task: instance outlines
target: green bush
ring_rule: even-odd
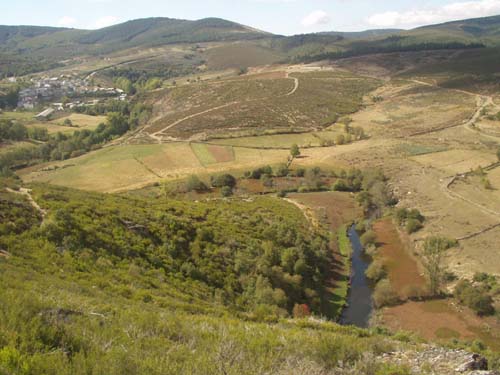
[[[275,173],[277,177],[284,177],[288,175],[289,171],[289,170],[286,164],[282,164],[278,166]]]
[[[493,304],[493,300],[489,293],[487,289],[484,285],[478,286],[474,286],[470,281],[466,280],[462,280],[455,286],[454,294],[457,299],[460,303],[465,305],[469,307],[473,310],[480,315],[490,315],[494,314],[495,310]]]
[[[398,296],[394,291],[388,279],[384,279],[379,281],[375,287],[373,294],[373,299],[375,306],[379,308],[384,306],[388,306],[396,304],[399,300]]]
[[[235,187],[237,182],[235,177],[230,174],[223,174],[221,175],[215,176],[211,176],[210,180],[213,187],[222,187],[226,186],[227,187],[233,188]]]
[[[304,177],[304,176],[306,172],[305,168],[297,168],[295,172],[295,176],[298,177]]]
[[[367,247],[371,245],[374,245],[376,242],[377,237],[375,232],[372,230],[367,230],[360,238],[360,240],[363,246],[363,247]]]
[[[221,193],[222,197],[229,197],[233,195],[233,191],[231,187],[227,186],[223,186],[221,189]]]
[[[200,180],[198,176],[195,175],[191,175],[187,180],[185,186],[187,191],[189,192],[193,191],[202,192],[209,190],[208,189],[207,185],[202,181]]]
[[[408,219],[406,223],[406,232],[409,234],[415,233],[423,227],[422,223],[416,219],[410,218],[412,219]]]
[[[373,281],[377,283],[378,282],[387,276],[387,271],[385,266],[382,262],[378,261],[373,261],[369,266],[365,272],[366,277]]]

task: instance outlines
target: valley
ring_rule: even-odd
[[[430,370],[410,369],[407,362],[389,363],[386,356],[425,351],[441,345],[451,350],[477,352],[488,358],[492,369],[500,369],[500,72],[493,18],[466,21],[484,27],[482,38],[461,33],[454,23],[372,36],[361,41],[356,36],[327,34],[281,37],[219,19],[192,21],[165,19],[138,20],[100,30],[33,29],[31,39],[22,33],[1,42],[0,53],[27,59],[15,76],[9,70],[0,82],[0,297],[8,303],[0,305],[0,374],[70,373],[367,374],[435,374]],[[68,75],[82,82],[126,93],[119,97],[80,93],[61,98],[62,106],[40,97],[33,109],[17,103],[7,94],[28,87],[42,77],[62,77]],[[41,58],[57,65],[35,72],[28,60]],[[54,56],[71,45],[74,55],[61,63]],[[45,47],[18,54],[13,49],[35,45],[42,39]],[[57,108],[48,118],[36,117],[45,108]]]

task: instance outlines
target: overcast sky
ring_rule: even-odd
[[[274,33],[287,35],[323,31],[354,31],[375,28],[407,28],[459,19],[487,16],[500,14],[500,0],[471,0],[467,1],[439,0],[257,0],[125,0],[0,0],[0,24],[9,25],[44,25],[94,29],[133,19],[149,17],[164,17],[190,19],[198,19],[208,17],[219,17],[241,23]]]

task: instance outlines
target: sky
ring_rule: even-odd
[[[219,17],[277,34],[288,35],[324,31],[356,31],[368,29],[391,28],[402,28],[406,29],[453,20],[494,15],[500,15],[500,0],[308,0],[163,0],[0,0],[0,25],[40,25],[92,29],[96,29],[133,19],[151,17],[165,17],[195,20],[207,17]]]

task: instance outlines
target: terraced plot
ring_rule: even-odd
[[[87,190],[109,192],[136,189],[158,181],[182,178],[191,174],[208,174],[231,170],[236,171],[266,164],[281,163],[287,160],[288,150],[261,150],[257,151],[244,148],[234,148],[223,146],[193,145],[182,142],[176,142],[167,144],[132,145],[124,146],[113,146],[62,162],[57,162],[26,169],[20,172],[21,177],[26,181],[39,181]]]

